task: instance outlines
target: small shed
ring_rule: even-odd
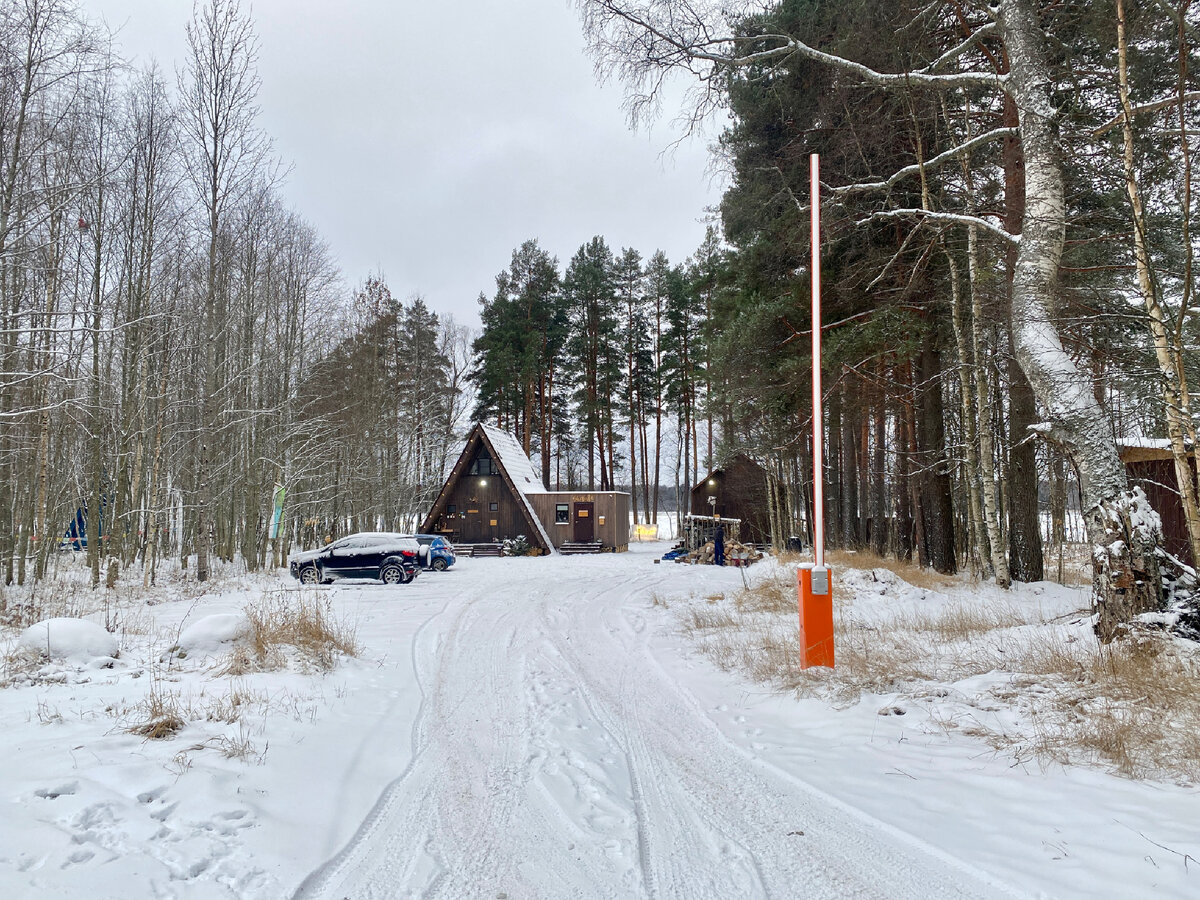
[[[722,519],[740,519],[738,540],[751,542],[761,547],[770,542],[769,497],[766,471],[747,455],[738,453],[729,458],[724,465],[711,471],[691,489],[690,513],[695,516],[718,516]]]
[[[1119,456],[1125,465],[1130,484],[1139,486],[1145,491],[1148,501],[1162,519],[1164,550],[1188,564],[1193,565],[1175,466],[1169,443],[1166,439],[1138,438],[1127,438],[1118,441]],[[1195,463],[1193,450],[1192,457],[1193,468]]]
[[[545,528],[555,549],[568,544],[586,544],[599,543],[602,549],[620,552],[627,551],[630,528],[630,494],[621,492],[610,492],[575,491],[571,492],[547,492],[528,496],[535,511]]]

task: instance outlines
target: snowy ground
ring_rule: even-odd
[[[352,585],[271,594],[277,604],[316,596],[329,616],[354,628],[361,653],[323,674],[294,660],[283,671],[222,675],[224,639],[237,634],[235,614],[290,583],[276,576],[230,581],[199,596],[183,586],[110,605],[121,653],[20,668],[9,656],[0,702],[3,815],[0,819],[0,896],[7,898],[127,898],[640,897],[1200,897],[1200,798],[1195,787],[1121,779],[1090,768],[1040,768],[953,729],[929,726],[944,714],[936,698],[906,706],[906,715],[881,715],[897,698],[872,694],[845,708],[770,691],[718,670],[681,631],[676,597],[704,597],[741,587],[742,571],[653,563],[663,545],[634,545],[629,554],[547,559],[463,560],[447,574],[428,573],[409,586]],[[147,740],[126,730],[144,719],[149,696],[181,711],[187,727],[165,740]],[[1073,608],[1079,597],[1035,585],[1030,602]],[[881,604],[905,591],[860,583]],[[196,623],[186,657],[168,653]],[[0,652],[14,650],[18,632],[6,630]]]

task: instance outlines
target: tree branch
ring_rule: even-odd
[[[917,71],[922,74],[931,74],[943,65],[957,58],[976,44],[983,38],[995,32],[996,26],[995,22],[990,22],[978,28],[957,46],[947,51],[928,65]]]
[[[1146,113],[1154,112],[1187,102],[1200,100],[1200,91],[1191,91],[1181,96],[1177,94],[1169,97],[1132,107],[1131,112],[1134,116]],[[1124,112],[1117,114],[1110,120],[1092,132],[1092,137],[1099,137],[1121,124],[1124,119]]]
[[[928,170],[939,166],[975,148],[998,138],[1018,136],[1018,129],[1014,127],[1002,127],[979,135],[922,163],[916,163],[898,170],[885,180],[874,182],[865,182],[842,186],[830,189],[832,194],[854,194],[877,190],[887,189],[903,178],[920,173],[922,169]]]
[[[883,73],[843,57],[823,52],[787,34],[765,34],[741,36],[730,34],[714,36],[707,23],[693,9],[680,21],[673,15],[655,16],[657,1],[634,6],[621,0],[578,0],[583,12],[593,51],[621,62],[616,68],[628,77],[648,66],[687,66],[688,62],[699,61],[726,68],[743,68],[796,55],[826,64],[851,73],[864,82],[884,87],[928,87],[944,89],[978,86],[1003,88],[1008,76],[981,72],[935,74],[923,70],[901,73]],[[767,48],[742,52],[738,48],[765,44]],[[615,24],[617,32],[615,37],[606,36]]]
[[[918,208],[903,208],[876,212],[865,220],[869,221],[879,218],[893,218],[907,216],[920,216],[925,221],[935,221],[963,225],[974,225],[984,229],[1015,246],[1020,243],[1020,235],[1013,235],[1002,228],[985,219],[971,215],[929,211]]]

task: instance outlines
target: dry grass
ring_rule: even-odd
[[[180,695],[165,689],[160,674],[152,670],[149,690],[143,701],[134,709],[141,716],[142,720],[128,727],[127,731],[151,740],[159,740],[171,738],[186,727],[187,722],[180,704]]]
[[[222,674],[238,676],[254,672],[272,671],[288,666],[292,660],[300,667],[326,672],[334,668],[339,656],[354,656],[359,652],[354,627],[333,617],[329,602],[301,595],[293,600],[281,594],[265,597],[256,604],[245,608],[250,627],[248,639],[233,650]]]
[[[923,568],[909,561],[878,556],[869,551],[853,551],[833,550],[827,556],[827,563],[835,569],[884,569],[893,573],[911,585],[932,591],[943,591],[950,587],[961,584],[961,580]]]
[[[836,669],[798,669],[796,589],[792,569],[781,567],[779,572],[719,602],[694,598],[680,609],[682,627],[720,667],[801,695],[822,697],[841,707],[856,704],[864,694],[892,694],[915,703],[930,702],[930,718],[938,727],[971,735],[1017,757],[1047,762],[1096,764],[1126,776],[1200,780],[1200,647],[1154,632],[1143,632],[1128,640],[1103,647],[1085,630],[1029,619],[1014,607],[932,600],[928,608],[907,608],[885,617],[865,620],[835,591]],[[954,688],[966,679],[986,675],[988,687]],[[882,566],[861,557],[873,568],[886,568],[912,583],[903,565]],[[943,591],[949,584],[940,576],[929,576],[925,582]],[[846,560],[833,560],[845,572]]]
[[[150,689],[145,697],[131,707],[111,705],[105,712],[120,718],[135,720],[124,730],[152,740],[173,738],[191,722],[205,721],[239,726],[238,736],[217,735],[200,747],[212,746],[228,757],[244,759],[254,754],[254,748],[247,736],[246,717],[256,711],[265,711],[271,703],[265,694],[252,690],[235,680],[224,694],[185,695],[166,689],[161,672],[151,671]]]

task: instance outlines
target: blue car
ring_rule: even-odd
[[[423,567],[437,571],[444,571],[453,565],[456,560],[452,546],[449,541],[439,535],[418,534],[409,536],[418,542],[421,549],[419,560]]]

